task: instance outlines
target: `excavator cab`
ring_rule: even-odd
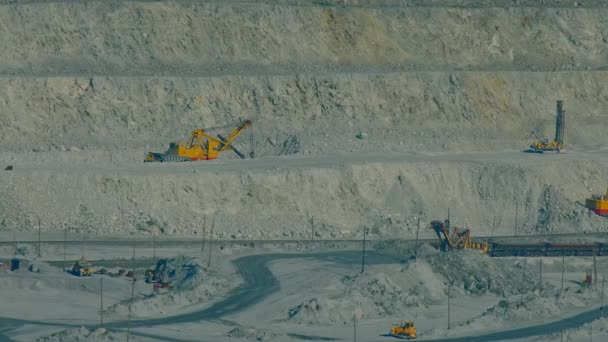
[[[390,333],[390,335],[403,339],[416,339],[416,329],[413,322],[409,321],[407,322],[403,322],[400,324],[392,327]]]

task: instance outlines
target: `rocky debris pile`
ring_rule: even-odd
[[[543,192],[539,200],[538,209],[538,217],[536,226],[530,227],[530,231],[536,233],[552,233],[568,231],[574,231],[574,226],[579,231],[596,231],[601,228],[605,228],[605,223],[600,216],[596,215],[582,205],[567,199],[559,188],[553,185],[548,185]]]
[[[281,149],[278,154],[279,155],[288,155],[297,154],[301,149],[302,144],[301,143],[300,139],[295,135],[289,135],[285,141],[283,143]]]
[[[411,259],[400,265],[387,265],[370,267],[364,274],[347,275],[328,288],[319,290],[320,295],[305,300],[287,310],[287,319],[295,322],[311,324],[328,324],[342,322],[349,325],[354,311],[361,310],[362,317],[371,318],[394,316],[423,316],[429,312],[431,306],[445,302],[448,286],[453,295],[474,296],[493,294],[500,296],[509,296],[523,293],[527,294],[539,292],[540,284],[536,281],[529,281],[536,278],[529,267],[525,268],[524,264],[513,260],[490,258],[476,251],[459,251],[451,253],[440,252],[429,246],[421,246],[416,260]]]
[[[466,250],[447,253],[441,252],[427,245],[419,252],[419,258],[423,262],[428,262],[434,272],[443,276],[451,283],[453,288],[460,289],[469,294],[481,295],[488,292],[501,296],[507,296],[537,290],[540,284],[529,279],[536,279],[529,267],[525,267],[523,262],[510,259],[492,258],[473,250]]]
[[[238,285],[238,282],[232,281],[213,273],[204,271],[198,259],[184,256],[180,256],[170,259],[160,259],[155,270],[157,275],[162,275],[163,282],[167,282],[171,285],[169,291],[156,292],[137,295],[132,304],[132,314],[137,317],[152,317],[159,314],[168,313],[190,305],[201,304],[219,297],[223,295],[233,287]],[[125,315],[128,313],[129,301],[124,301],[108,308],[109,312]]]
[[[67,330],[37,339],[37,341],[46,342],[80,342],[89,341],[94,342],[119,341],[123,341],[126,339],[125,334],[111,332],[103,328],[93,329],[89,329],[83,326],[83,327]],[[132,336],[131,335],[131,340],[136,341],[139,339]]]
[[[159,279],[163,282],[167,282],[171,284],[172,288],[176,290],[191,289],[195,288],[202,280],[203,276],[203,269],[198,259],[183,256],[179,256],[171,259],[160,259],[157,263],[155,270],[156,279]]]

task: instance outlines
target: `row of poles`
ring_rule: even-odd
[[[450,293],[452,284],[449,282],[447,290],[447,330],[451,329],[451,297]],[[366,240],[367,228],[363,226],[362,253],[361,275],[365,270],[365,262]],[[414,260],[416,259],[419,245],[420,215],[417,218],[417,226],[415,238],[414,255]],[[603,318],[604,295],[605,285],[605,276],[602,276],[602,280],[600,302],[600,318]],[[563,293],[564,289],[565,261],[565,256],[562,256],[561,277],[561,288],[560,293]],[[593,257],[593,283],[596,284],[598,279],[597,274],[597,267],[596,256],[594,252]],[[539,260],[539,283],[542,289],[542,278],[543,262],[542,257]],[[353,315],[353,326],[354,330],[353,334],[355,342],[357,338],[357,320],[355,312]],[[516,204],[515,232],[515,236],[517,236],[517,221],[518,207]],[[524,304],[523,303],[524,292],[522,288],[520,300],[520,305]],[[523,273],[525,275],[527,263],[524,259],[523,269]],[[590,340],[592,340],[592,324],[590,324]],[[563,340],[563,330],[560,330],[560,336],[562,342]],[[491,230],[494,230],[495,220],[494,216],[494,224]],[[313,221],[311,217],[311,226],[313,226]]]
[[[127,342],[130,340],[131,324],[130,324],[132,313],[132,303],[134,302],[135,284],[136,279],[135,276],[135,268],[133,265],[131,272],[134,276],[131,280],[131,297],[128,308],[127,327],[127,334],[126,338]],[[100,277],[100,327],[103,327],[104,323],[103,312],[104,308],[103,291],[103,277]],[[201,254],[204,256],[206,240],[206,216],[203,219],[203,238],[201,248]],[[64,231],[64,242],[63,246],[64,264],[67,268],[67,255],[66,251],[67,233],[67,227]],[[213,240],[213,235],[215,224],[215,218],[214,216],[210,229],[209,245]],[[153,234],[153,258],[156,262],[156,234]],[[212,248],[209,249],[207,264],[207,268],[211,267],[212,255]],[[135,252],[135,246],[133,246],[133,251],[132,260],[135,260],[136,255]],[[84,259],[84,233],[82,243],[83,243],[82,256]],[[38,249],[39,257],[40,255],[40,244]]]
[[[367,227],[363,227],[361,270],[360,273],[365,273],[365,268],[366,236],[368,231]],[[420,214],[417,218],[417,226],[415,238],[414,259],[417,257],[420,225]],[[103,327],[103,278],[100,278],[100,304],[101,308],[100,313],[100,323]],[[451,329],[451,319],[450,290],[451,284],[449,284],[447,291],[448,322],[447,327]],[[201,254],[204,255],[206,239],[206,216],[203,219],[203,236],[201,250]],[[38,241],[37,252],[39,258],[41,255],[41,223],[38,219]],[[131,297],[131,301],[129,305],[128,321],[130,322],[131,310],[131,304],[134,298],[134,293],[135,277],[132,281]],[[314,216],[310,216],[309,221],[311,228],[311,241],[315,240]],[[603,318],[603,304],[605,280],[603,276],[602,283],[600,315]],[[64,230],[64,263],[67,263],[66,256],[67,226]],[[561,289],[563,292],[564,282],[564,273],[565,257],[562,257],[562,266]],[[594,283],[597,283],[597,274],[596,257],[594,253],[593,257],[594,271]],[[517,236],[518,206],[516,202],[515,209],[516,213],[515,218],[515,236]],[[156,234],[153,234],[153,258],[156,259]],[[539,278],[542,287],[542,257],[539,261]],[[213,232],[215,224],[215,217],[213,217],[210,234],[210,244],[213,239]],[[207,267],[211,266],[212,250],[210,247],[208,258]],[[85,243],[85,236],[83,232],[82,247],[82,256],[84,259]],[[356,339],[356,314],[353,318],[355,333],[355,341]],[[128,327],[127,334],[127,342],[129,339],[129,334],[130,330]],[[135,245],[133,248],[133,259],[135,259]],[[16,252],[16,241],[14,232],[13,237],[15,241],[15,254]],[[496,217],[494,217],[494,223],[492,229],[493,231],[495,226]],[[523,303],[523,290],[520,302]],[[525,272],[526,262],[524,262],[524,274]],[[134,268],[132,271],[134,275]]]

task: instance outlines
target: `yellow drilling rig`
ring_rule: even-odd
[[[538,153],[551,152],[555,152],[560,153],[565,147],[565,111],[563,108],[563,101],[559,100],[557,102],[556,127],[555,137],[553,141],[549,141],[548,139],[544,139],[535,141],[530,145],[530,149],[526,152]]]

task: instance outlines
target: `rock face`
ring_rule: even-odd
[[[604,109],[608,104],[608,73],[604,70],[608,52],[607,9],[604,1],[586,1],[579,6],[558,2],[524,0],[509,4],[497,0],[455,1],[337,0],[317,1],[297,0],[196,3],[138,2],[50,2],[0,3],[0,55],[0,162],[16,168],[0,176],[0,230],[29,230],[40,217],[46,230],[82,230],[104,234],[119,232],[186,234],[202,231],[202,217],[216,217],[217,238],[300,238],[309,235],[309,217],[314,217],[315,235],[324,238],[355,237],[366,224],[375,236],[413,236],[417,214],[429,219],[444,216],[449,206],[457,221],[487,234],[496,219],[496,233],[511,231],[515,200],[520,204],[520,222],[523,232],[593,231],[606,226],[575,203],[605,188],[608,170],[603,153],[584,155],[583,150],[608,144]],[[215,162],[180,165],[143,165],[146,151],[164,151],[170,142],[186,139],[193,128],[227,125],[243,118],[253,118],[254,126],[236,141],[234,146],[255,160],[236,163],[228,153]],[[553,136],[555,100],[564,100],[566,112],[566,142],[574,147],[569,156],[553,157],[504,155],[502,151],[526,149],[532,139]],[[482,156],[463,156],[463,152],[487,152]]]

